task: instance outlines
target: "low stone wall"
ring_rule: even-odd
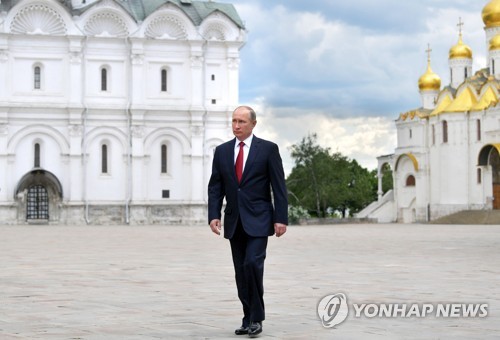
[[[298,225],[322,225],[345,224],[356,224],[377,223],[377,219],[369,218],[343,218],[345,219],[339,218],[311,218],[307,219],[299,219]]]
[[[84,204],[72,204],[70,205],[62,204],[57,207],[57,211],[49,211],[49,221],[26,221],[26,215],[18,212],[18,204],[15,203],[10,205],[4,205],[0,206],[0,224],[7,225],[44,224],[56,225],[60,224],[69,225],[120,225],[127,224],[127,217],[129,225],[207,225],[207,209],[206,204],[144,204],[130,205],[128,215],[124,204],[89,204],[88,210]]]

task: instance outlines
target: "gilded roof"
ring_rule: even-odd
[[[430,114],[432,110],[422,108],[418,108],[418,109],[411,110],[407,112],[403,113],[400,114],[399,120],[405,121],[408,120],[408,121],[416,119],[427,119]]]
[[[473,111],[479,111],[498,104],[499,100],[500,86],[500,82],[493,77],[489,75],[489,69],[485,68],[477,72],[471,77],[464,81],[457,90],[454,89],[449,86],[443,89],[438,96],[437,105],[430,115],[431,116],[447,113]]]

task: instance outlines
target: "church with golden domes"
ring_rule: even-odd
[[[458,41],[449,51],[449,85],[443,87],[441,78],[432,71],[429,47],[427,69],[418,81],[422,107],[402,113],[396,121],[397,133],[397,145],[394,154],[378,157],[378,167],[379,181],[378,200],[359,213],[357,217],[370,217],[382,222],[426,222],[464,210],[485,210],[500,209],[500,34],[500,0],[492,0],[484,6],[482,13],[488,51],[486,67],[473,73],[473,51],[463,40],[461,19]],[[383,194],[382,189],[382,175],[389,165],[393,172],[393,190]]]

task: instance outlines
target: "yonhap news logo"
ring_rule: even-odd
[[[333,327],[343,322],[347,318],[348,312],[347,299],[344,293],[339,293],[337,294],[327,295],[319,302],[318,307],[318,314],[324,327],[329,328]]]
[[[318,315],[324,328],[332,328],[346,320],[350,310],[354,312],[352,316],[355,318],[367,317],[365,318],[422,318],[426,317],[445,318],[483,318],[488,316],[488,304],[484,303],[384,303],[354,303],[349,306],[346,295],[341,293],[327,295],[319,301],[317,309]]]

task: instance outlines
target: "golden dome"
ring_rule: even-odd
[[[485,25],[488,28],[499,26],[500,26],[500,0],[492,0],[483,8],[482,13],[482,18]]]
[[[492,38],[489,43],[489,50],[491,51],[495,50],[499,50],[500,48],[500,34],[498,34]]]
[[[426,73],[419,78],[418,85],[420,90],[423,91],[436,90],[440,90],[441,84],[441,80],[439,76],[433,72],[430,66],[430,62],[429,61]]]
[[[449,59],[458,59],[463,58],[472,59],[472,51],[469,46],[463,43],[462,38],[462,36],[460,35],[458,43],[450,49],[449,54]]]

